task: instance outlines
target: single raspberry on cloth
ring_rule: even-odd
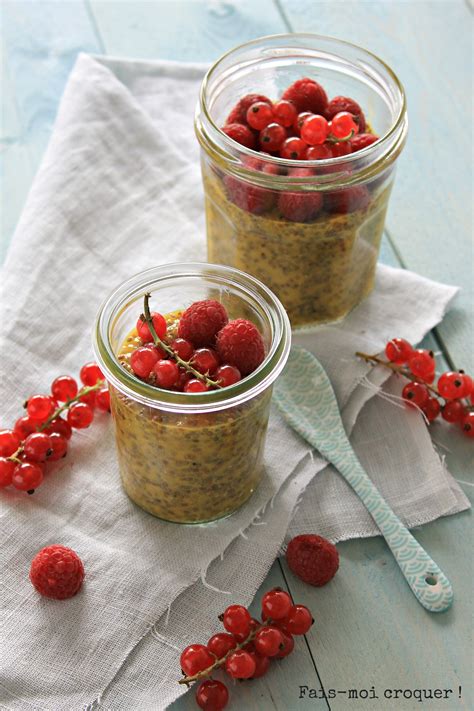
[[[251,105],[257,102],[264,102],[272,106],[272,102],[265,95],[249,94],[241,98],[231,111],[226,120],[226,125],[235,123],[247,125],[247,120],[246,118],[247,112]]]
[[[235,366],[243,376],[247,375],[256,369],[264,359],[265,355],[265,349],[262,337],[255,325],[249,321],[244,319],[237,319],[230,322],[219,331],[216,344],[217,350],[222,362]]]
[[[364,133],[366,128],[366,120],[360,105],[354,100],[348,97],[338,96],[332,99],[328,104],[324,115],[328,121],[332,120],[337,113],[344,112],[348,112],[352,114],[356,123],[358,124],[359,134]]]
[[[316,586],[323,586],[333,578],[339,567],[339,555],[335,545],[322,537],[314,534],[305,534],[297,536],[290,541],[287,548],[286,557],[289,567],[295,575],[307,583]]]
[[[180,319],[178,329],[178,337],[190,341],[196,347],[212,345],[218,332],[227,324],[228,320],[227,312],[222,304],[215,300],[203,300],[194,303],[185,310]]]
[[[256,139],[255,135],[248,126],[236,123],[228,124],[221,129],[225,134],[238,143],[250,149],[254,149],[256,146]]]
[[[81,587],[84,577],[84,569],[82,561],[72,549],[61,545],[50,545],[40,550],[33,559],[30,570],[30,580],[38,592],[44,596],[55,599],[66,599],[75,595]]]
[[[322,86],[312,79],[306,77],[296,81],[289,87],[285,91],[282,96],[283,100],[291,101],[296,107],[298,113],[308,111],[320,115],[324,115],[328,103],[328,99],[325,91]]]

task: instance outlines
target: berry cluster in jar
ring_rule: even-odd
[[[88,427],[94,419],[94,408],[104,411],[110,411],[110,403],[109,392],[102,373],[97,363],[89,362],[80,369],[80,377],[83,387],[79,388],[77,381],[69,375],[58,376],[51,384],[51,395],[35,394],[23,403],[27,413],[16,421],[13,428],[0,430],[0,488],[12,486],[16,489],[32,494],[43,482],[46,464],[57,461],[66,456],[73,429],[83,429]]]
[[[339,157],[361,150],[378,140],[378,136],[366,131],[367,127],[364,114],[359,104],[351,97],[337,96],[329,101],[325,89],[311,78],[303,78],[296,81],[284,91],[280,100],[273,102],[266,96],[258,94],[250,94],[243,97],[231,111],[222,130],[232,139],[248,148],[292,160],[318,160]]]
[[[402,375],[410,381],[403,387],[402,397],[409,406],[419,408],[429,423],[440,417],[446,421],[459,427],[467,437],[474,437],[474,379],[463,371],[447,371],[437,376],[434,353],[425,349],[416,349],[404,338],[393,338],[386,345],[385,350],[386,362],[378,356],[357,352],[358,356],[369,362],[387,367],[393,371]]]
[[[210,299],[195,302],[182,312],[175,312],[167,317],[157,312],[149,312],[149,294],[144,299],[144,312],[139,318],[136,325],[136,346],[129,354],[120,356],[121,363],[139,378],[156,387],[186,393],[200,393],[233,385],[254,371],[265,358],[265,345],[261,334],[253,323],[243,318],[230,320],[225,308],[220,302]]]
[[[178,683],[188,685],[195,681],[208,679],[200,683],[196,693],[196,700],[199,707],[205,711],[221,711],[228,705],[229,695],[227,687],[223,682],[210,678],[215,671],[222,669],[230,678],[239,680],[254,679],[264,676],[270,667],[272,660],[281,659],[291,654],[294,648],[294,635],[306,635],[314,621],[309,609],[303,605],[293,604],[289,594],[279,588],[273,588],[262,597],[262,621],[252,618],[247,608],[237,604],[230,605],[219,618],[224,626],[225,632],[219,632],[212,636],[206,644],[192,644],[186,647],[181,654],[180,661],[183,677]]]
[[[330,102],[322,86],[312,79],[304,78],[293,83],[275,103],[264,95],[250,94],[241,98],[228,116],[222,131],[239,144],[260,153],[260,158],[246,156],[242,162],[245,169],[271,175],[284,175],[298,179],[315,176],[319,170],[305,165],[305,162],[339,158],[361,150],[375,143],[378,139],[367,126],[364,114],[358,103],[350,97],[336,96]],[[312,222],[322,214],[346,214],[367,208],[371,199],[369,186],[360,184],[333,190],[291,190],[277,191],[239,179],[232,175],[225,175],[224,184],[228,199],[243,210],[255,215],[262,215],[276,209],[276,215],[291,222],[303,223]],[[264,156],[273,156],[302,162],[300,167],[284,168],[266,160]],[[324,172],[333,170],[326,166]]]

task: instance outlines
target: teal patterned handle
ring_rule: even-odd
[[[274,386],[276,404],[289,424],[336,467],[364,503],[388,544],[411,589],[421,604],[430,612],[443,612],[452,605],[453,593],[449,580],[390,508],[366,473],[356,455],[346,435],[333,389],[324,369],[316,358],[303,348],[293,347],[286,368]]]

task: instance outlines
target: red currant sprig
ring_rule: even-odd
[[[268,670],[272,659],[280,659],[289,655],[294,649],[293,635],[304,635],[310,628],[314,621],[308,608],[302,605],[293,605],[290,594],[278,588],[266,592],[262,600],[262,622],[252,618],[247,608],[241,605],[230,605],[219,618],[227,631],[214,634],[206,644],[191,644],[183,650],[180,659],[181,668],[184,676],[178,683],[189,685],[193,682],[208,679],[199,685],[196,695],[196,701],[201,708],[206,710],[221,711],[228,704],[228,691],[225,684],[208,678],[218,669],[222,669],[233,679],[253,679],[263,676]]]
[[[466,436],[474,438],[474,383],[472,378],[461,370],[442,373],[437,380],[437,386],[433,385],[436,378],[434,352],[423,349],[414,349],[412,345],[402,338],[394,338],[388,342],[385,348],[386,361],[379,356],[357,352],[356,355],[368,362],[386,367],[410,380],[402,389],[402,397],[409,406],[420,408],[428,422],[432,422],[440,415],[445,421],[459,425]]]
[[[96,363],[88,363],[81,368],[80,378],[84,386],[80,391],[75,379],[70,376],[60,376],[53,381],[51,388],[52,395],[33,395],[24,403],[28,415],[18,418],[13,429],[0,431],[0,489],[10,485],[31,495],[43,481],[45,464],[65,457],[68,449],[68,442],[72,434],[72,428],[81,429],[89,426],[94,416],[94,406],[105,411],[110,411],[110,396],[102,373]],[[66,413],[67,420],[61,417],[62,413]]]

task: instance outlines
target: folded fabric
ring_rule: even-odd
[[[146,707],[144,699],[150,698],[150,708],[164,708],[181,689],[171,683],[154,699],[152,677],[170,680],[176,672],[167,655],[150,655],[133,704],[126,705],[132,691],[119,680],[132,669],[135,652],[146,651],[155,622],[169,611],[181,616],[180,642],[203,635],[202,619],[185,617],[187,593],[200,596],[209,620],[222,605],[223,594],[203,587],[205,583],[248,600],[265,576],[283,540],[298,499],[324,462],[272,412],[266,451],[264,481],[252,499],[234,516],[207,526],[187,527],[164,523],[137,509],[121,491],[109,416],[98,417],[92,429],[76,433],[67,459],[56,467],[32,498],[11,490],[2,491],[1,599],[3,660],[0,701],[7,709],[77,709],[117,689],[112,708]],[[160,262],[205,260],[204,226],[197,143],[192,132],[192,115],[203,68],[179,64],[105,61],[81,55],[67,85],[50,145],[34,184],[2,270],[1,286],[3,379],[0,387],[5,426],[18,417],[22,400],[31,393],[44,391],[59,372],[75,373],[91,355],[91,329],[98,306],[109,291],[132,274]],[[315,351],[329,372],[349,431],[367,400],[374,411],[362,420],[361,441],[379,441],[371,417],[381,421],[393,405],[371,395],[388,377],[353,357],[355,349],[379,350],[386,338],[396,333],[416,342],[441,319],[456,290],[401,271],[379,266],[375,291],[343,324],[297,335],[296,340]],[[391,456],[380,457],[378,446],[367,452],[366,467],[378,470],[381,483],[407,520],[422,504],[426,521],[465,505],[427,440],[418,453],[425,478],[411,486],[405,459],[398,487],[399,462],[389,441]],[[38,596],[26,577],[29,564],[37,549],[52,542],[72,546],[84,560],[87,577],[82,593],[61,605]],[[334,539],[371,534],[363,511],[354,514],[353,494],[346,488],[331,490],[338,478],[327,475],[327,531]],[[422,424],[419,419],[397,436],[416,444]],[[419,314],[420,297],[433,304],[429,314]],[[303,523],[317,530],[318,520],[307,511]],[[181,140],[169,141],[170,124]]]

